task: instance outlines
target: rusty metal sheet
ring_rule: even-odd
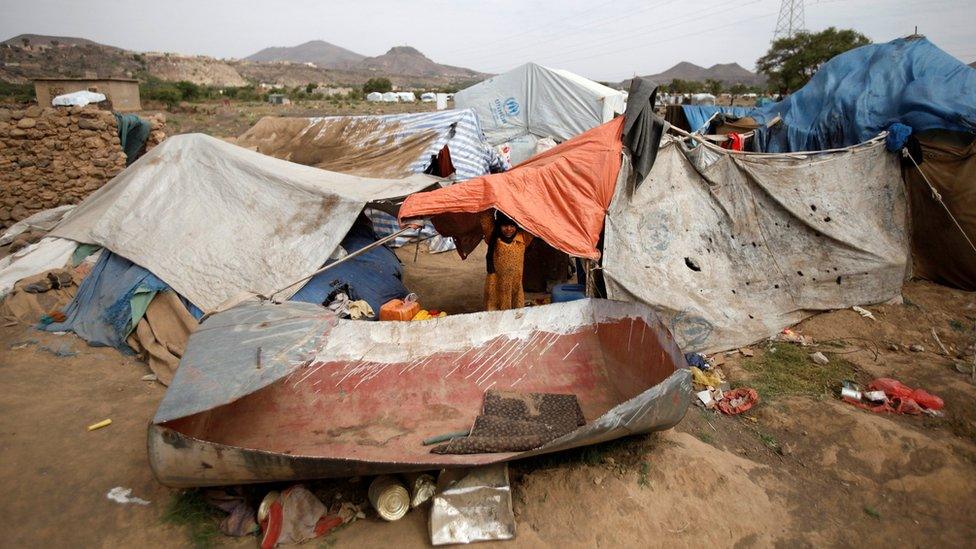
[[[691,382],[679,348],[653,311],[645,305],[603,300],[582,300],[523,309],[459,315],[423,322],[359,322],[334,319],[320,307],[291,302],[280,305],[249,303],[212,317],[191,337],[187,352],[149,431],[149,459],[159,481],[172,486],[214,485],[412,471],[492,463],[609,440],[629,434],[669,428],[682,419],[690,400]],[[461,455],[432,455],[422,439],[469,428],[480,409],[485,389],[577,394],[588,424],[532,452]],[[258,346],[263,357],[258,369]]]

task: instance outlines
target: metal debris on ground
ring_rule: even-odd
[[[936,416],[941,416],[944,402],[941,398],[920,388],[913,389],[896,380],[888,378],[877,378],[867,385],[867,391],[863,391],[855,383],[848,381],[843,382],[841,390],[841,398],[846,402],[863,409],[878,413],[890,413],[914,415],[926,414]]]
[[[502,463],[468,469],[444,470],[439,476],[430,516],[429,525],[432,545],[440,545],[511,539],[515,537],[516,529],[507,464]]]
[[[388,521],[396,521],[406,515],[410,508],[411,498],[409,492],[405,486],[393,476],[383,475],[375,478],[368,488],[368,499],[380,517]]]
[[[407,481],[407,485],[411,495],[410,504],[410,508],[415,508],[431,499],[436,491],[436,482],[433,476],[427,473],[416,473],[403,475]]]

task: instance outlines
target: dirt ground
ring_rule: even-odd
[[[924,282],[909,282],[904,289],[905,304],[870,307],[876,321],[848,309],[814,316],[795,328],[818,343],[802,353],[823,350],[834,361],[848,361],[859,381],[887,375],[941,396],[947,405],[945,418],[876,415],[841,402],[829,391],[813,394],[761,394],[761,405],[741,416],[725,417],[693,406],[676,429],[515,463],[511,466],[518,534],[506,547],[597,546],[882,546],[968,546],[976,534],[976,387],[954,364],[972,364],[976,302],[974,295]],[[113,349],[92,348],[73,335],[55,335],[20,325],[0,327],[0,485],[6,488],[0,507],[5,526],[3,546],[190,546],[189,528],[164,523],[164,514],[177,492],[156,484],[147,465],[145,429],[165,391],[161,385],[139,379],[149,371],[146,365]],[[477,255],[462,263],[454,252],[432,255],[407,247],[397,252],[406,265],[406,281],[427,306],[455,313],[477,309],[481,299],[484,259]],[[428,546],[426,515],[423,508],[392,524],[370,515],[311,545],[346,547],[388,545],[392,539],[401,547]],[[722,368],[734,384],[764,383],[753,366],[784,343],[751,346],[757,357],[729,356]],[[106,499],[106,493],[118,485],[151,503],[121,505]],[[257,538],[220,538],[217,545],[257,547]],[[88,433],[85,426],[110,417],[112,426]],[[943,356],[930,331],[935,327],[950,356]],[[909,345],[923,345],[921,352],[908,351]],[[819,368],[803,361],[795,368]]]

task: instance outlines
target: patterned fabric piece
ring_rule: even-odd
[[[571,394],[521,393],[489,390],[485,395],[482,414],[477,417],[468,437],[454,439],[431,450],[435,454],[465,454],[526,451],[537,448],[576,429],[586,423],[576,396]]]

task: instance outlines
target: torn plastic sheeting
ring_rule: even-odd
[[[516,529],[507,464],[502,463],[467,469],[444,470],[439,476],[437,490],[431,507],[429,524],[431,543],[436,546],[494,540],[507,540],[515,537]]]

